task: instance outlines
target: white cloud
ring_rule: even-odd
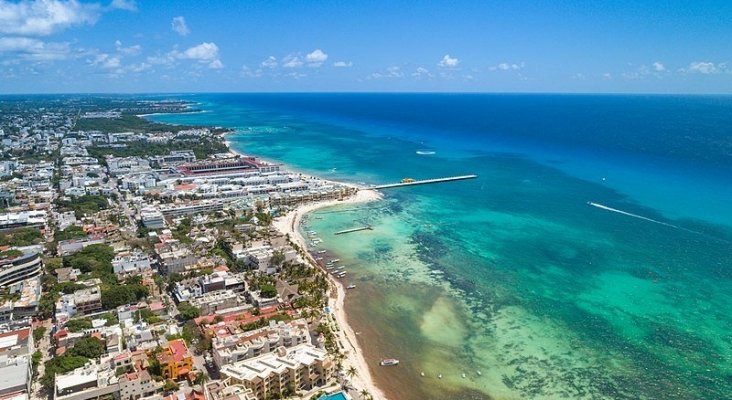
[[[663,63],[657,61],[652,64],[653,68],[656,72],[662,72],[666,71],[666,69]]]
[[[612,74],[610,73],[605,73],[602,75],[602,79],[605,80],[611,80],[612,78]]]
[[[191,60],[196,61],[200,64],[207,64],[210,69],[220,69],[224,67],[223,63],[219,60],[219,48],[214,42],[205,42],[195,46],[191,47],[183,51],[174,50],[162,56],[151,56],[147,58],[147,63],[155,65],[163,65],[171,67],[175,64],[176,60]]]
[[[451,56],[447,53],[437,65],[440,67],[445,68],[453,68],[457,67],[460,62],[457,58],[449,57]]]
[[[49,61],[65,59],[71,55],[71,50],[69,44],[64,42],[54,43],[48,43],[35,38],[13,37],[0,37],[0,54],[14,54],[20,59],[34,61]]]
[[[713,74],[723,72],[726,68],[726,64],[722,63],[716,64],[712,62],[691,62],[685,72],[697,73],[704,74]]]
[[[113,0],[110,5],[111,10],[112,9],[116,9],[130,11],[137,11],[137,5],[135,1],[136,0]]]
[[[416,78],[422,78],[424,77],[429,78],[433,78],[434,76],[435,75],[431,74],[429,70],[425,68],[420,66],[411,75]]]
[[[179,35],[184,36],[189,35],[190,31],[183,16],[177,16],[172,19],[171,25],[171,29],[179,34]]]
[[[489,67],[489,70],[494,71],[498,70],[501,71],[516,71],[524,68],[525,64],[523,62],[519,63],[513,63],[503,62],[493,66]]]
[[[379,72],[375,72],[366,77],[366,79],[373,79],[392,78],[390,79],[396,78],[400,78],[404,77],[404,74],[399,66],[389,66],[385,71]]]
[[[96,3],[81,3],[77,0],[22,0],[16,3],[4,0],[0,0],[0,33],[36,36],[46,36],[63,30],[73,26],[88,24],[94,24],[98,19],[101,13],[101,6]]]
[[[100,67],[104,69],[118,69],[121,65],[121,61],[119,57],[110,55],[105,53],[97,55],[93,60],[89,61],[89,64],[95,67]]]
[[[318,67],[322,65],[328,58],[328,54],[324,53],[321,49],[317,49],[310,53],[305,56],[305,60],[307,61],[309,66],[314,67]]]
[[[177,58],[197,60],[207,61],[211,61],[217,58],[219,54],[219,48],[215,43],[211,42],[205,42],[187,49],[181,53],[177,53]]]
[[[117,52],[124,55],[128,55],[132,56],[140,54],[141,50],[141,46],[139,45],[135,45],[127,47],[124,47],[121,41],[117,40],[116,42],[115,40],[115,47]]]
[[[342,61],[337,61],[333,63],[333,67],[338,68],[343,68],[352,67],[353,63],[349,61],[348,62]]]
[[[275,69],[278,65],[277,59],[273,56],[270,56],[264,60],[259,64],[263,68]]]
[[[298,68],[302,66],[303,62],[301,61],[299,56],[292,54],[289,55],[282,59],[282,66],[285,68]]]

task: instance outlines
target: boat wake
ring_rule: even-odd
[[[588,201],[587,204],[594,207],[604,210],[621,214],[627,216],[639,219],[657,224],[676,229],[682,230],[687,232],[705,236],[709,236],[704,233],[692,230],[682,227],[640,215],[617,209],[594,202]]]

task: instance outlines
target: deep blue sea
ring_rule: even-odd
[[[382,202],[319,211],[310,216],[304,229],[319,231],[325,247],[348,264],[349,280],[359,286],[346,301],[349,314],[379,384],[395,399],[641,399],[732,399],[732,173],[732,97],[478,94],[212,94],[179,97],[197,102],[204,113],[152,116],[162,122],[227,126],[237,130],[229,138],[237,151],[281,161],[296,169],[336,179],[371,184],[473,173],[480,176],[475,180],[386,191]],[[368,223],[375,230],[334,237],[334,231]],[[388,356],[403,360],[398,368],[378,368],[378,359]]]

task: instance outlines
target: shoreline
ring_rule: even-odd
[[[328,295],[328,303],[337,324],[340,329],[334,332],[341,345],[345,350],[344,369],[352,365],[357,370],[357,374],[350,378],[351,385],[359,390],[366,389],[375,400],[386,399],[384,392],[376,385],[354,331],[348,322],[344,304],[345,302],[346,290],[342,283],[326,273],[332,289]],[[319,209],[345,204],[360,204],[381,200],[384,196],[376,191],[368,189],[361,189],[354,195],[341,201],[335,200],[328,200],[303,204],[297,207],[284,216],[276,218],[271,225],[284,234],[289,235],[290,239],[305,251],[307,261],[315,268],[321,269],[307,250],[307,242],[299,232],[298,228],[304,216]]]
[[[364,188],[354,184],[329,180],[307,174],[305,174],[324,181],[352,187],[358,189],[356,193],[342,200],[325,200],[300,204],[283,216],[275,218],[272,222],[272,227],[287,236],[304,251],[306,261],[314,268],[321,269],[326,275],[331,287],[328,294],[328,305],[332,311],[331,313],[340,329],[334,332],[336,337],[342,348],[346,349],[343,364],[344,370],[351,366],[356,369],[357,374],[350,378],[351,385],[359,391],[364,389],[368,391],[374,400],[386,400],[387,398],[383,391],[377,386],[366,361],[363,350],[357,340],[355,332],[348,322],[345,307],[346,290],[343,284],[321,268],[309,252],[307,242],[298,229],[305,215],[320,209],[346,204],[361,204],[376,201],[383,199],[383,194],[375,190]],[[246,156],[232,148],[227,136],[236,132],[229,132],[221,136],[230,153],[241,156]],[[284,165],[287,170],[298,173],[303,173],[288,167]]]

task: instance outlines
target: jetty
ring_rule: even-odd
[[[366,230],[372,230],[374,229],[370,226],[365,226],[363,227],[358,227],[344,230],[336,232],[335,235],[339,235],[349,233]]]
[[[422,180],[413,180],[409,179],[399,183],[388,184],[371,186],[365,189],[370,189],[377,190],[393,188],[408,186],[412,186],[430,184],[442,183],[447,182],[458,181],[463,180],[474,179],[478,177],[478,175],[471,174],[473,175],[467,175],[447,177]]]

